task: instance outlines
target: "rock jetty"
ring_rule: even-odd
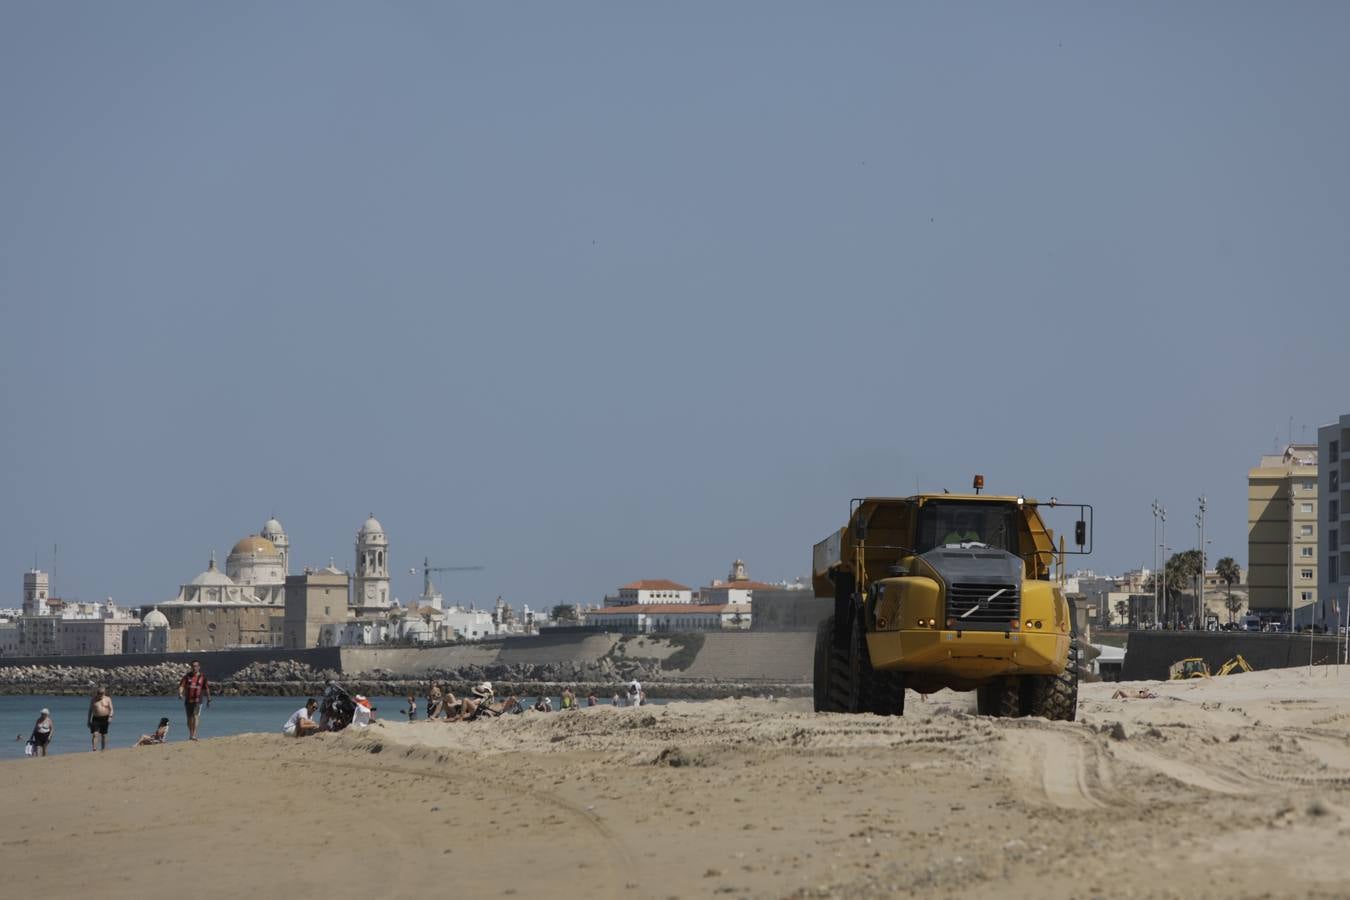
[[[374,696],[424,695],[431,680],[462,694],[479,681],[492,681],[499,694],[513,693],[521,696],[555,695],[568,685],[581,696],[593,693],[604,699],[619,691],[622,685],[636,677],[655,695],[669,699],[710,699],[739,696],[802,696],[810,693],[809,685],[684,678],[662,667],[659,661],[604,657],[596,661],[529,664],[470,665],[454,669],[433,669],[415,678],[381,669],[345,674],[332,669],[317,669],[293,659],[251,663],[224,678],[212,679],[216,695],[307,695],[321,691],[329,681],[339,681],[350,690]],[[46,665],[0,666],[0,694],[86,694],[95,686],[107,686],[114,695],[133,696],[174,695],[186,667],[181,662],[113,667]]]

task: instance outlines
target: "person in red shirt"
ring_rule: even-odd
[[[197,730],[202,702],[209,708],[211,701],[209,684],[201,669],[199,660],[192,660],[190,671],[180,681],[178,695],[184,702],[190,741],[198,741]]]

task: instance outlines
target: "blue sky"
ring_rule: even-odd
[[[808,574],[811,544],[842,524],[850,496],[964,488],[981,471],[992,490],[1095,503],[1098,572],[1149,563],[1154,496],[1170,507],[1169,544],[1194,547],[1195,497],[1209,495],[1211,552],[1246,561],[1246,472],[1262,453],[1350,410],[1345,291],[1349,274],[1350,8],[1337,4],[853,4],[58,4],[7,4],[0,18],[0,582],[17,603],[23,570],[60,549],[57,594],[137,604],[163,599],[275,511],[291,535],[295,564],[351,564],[355,531],[372,510],[389,530],[397,596],[416,595],[415,561],[486,566],[447,583],[453,600],[586,603],[636,577],[706,584],[739,556],[761,580]]]

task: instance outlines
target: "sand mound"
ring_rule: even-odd
[[[15,871],[41,871],[46,892],[144,898],[177,893],[186,878],[207,897],[251,892],[312,894],[308,861],[347,852],[373,862],[325,882],[323,896],[414,896],[448,889],[471,896],[983,896],[1341,896],[1340,849],[1350,832],[1350,669],[1256,673],[1196,682],[1084,685],[1079,722],[978,718],[969,694],[911,695],[905,718],[813,714],[806,701],[722,701],[525,715],[469,724],[390,722],[373,729],[296,741],[268,735],[6,765],[24,767],[8,798],[16,809],[41,809],[42,828],[17,815],[0,822],[0,849]],[[1156,691],[1156,699],[1111,700],[1114,689]],[[68,865],[72,840],[96,867]]]

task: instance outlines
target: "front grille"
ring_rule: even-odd
[[[1020,593],[1018,584],[996,584],[954,583],[949,586],[947,604],[947,617],[955,620],[955,629],[972,628],[984,630],[992,626],[1006,626],[1011,620],[1020,618]]]

